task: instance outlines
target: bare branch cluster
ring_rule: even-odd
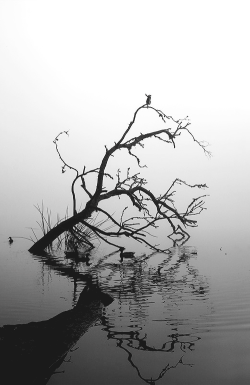
[[[107,172],[107,166],[110,159],[119,150],[125,150],[137,163],[139,169],[147,166],[141,164],[141,160],[135,151],[139,145],[142,149],[146,140],[155,138],[175,147],[175,143],[182,133],[186,132],[203,151],[206,155],[210,156],[206,143],[197,140],[189,129],[190,123],[188,117],[177,120],[162,111],[151,106],[151,96],[147,95],[147,102],[136,110],[130,123],[120,139],[109,148],[105,145],[105,153],[99,167],[87,171],[85,165],[81,172],[67,163],[62,156],[58,146],[60,136],[64,134],[68,135],[68,131],[60,132],[54,140],[55,147],[62,164],[62,174],[68,169],[75,171],[75,177],[72,182],[71,189],[73,204],[73,218],[70,222],[71,232],[75,225],[80,223],[92,231],[99,238],[112,245],[120,247],[113,239],[121,236],[132,238],[147,245],[155,250],[160,250],[159,245],[153,243],[149,240],[150,229],[154,229],[163,221],[167,222],[173,232],[168,236],[176,242],[185,242],[189,237],[187,228],[197,226],[197,221],[193,218],[204,210],[204,201],[205,195],[193,198],[184,212],[179,212],[175,206],[175,185],[184,185],[190,188],[203,189],[207,188],[206,184],[197,184],[191,185],[180,179],[176,178],[165,192],[158,197],[146,187],[147,183],[146,179],[141,176],[140,172],[132,173],[129,166],[123,177],[119,167],[115,177]],[[142,133],[129,139],[127,137],[133,126],[139,113],[145,109],[154,111],[164,124],[171,123],[169,127],[149,132]],[[137,215],[129,217],[129,206],[124,207],[119,220],[115,219],[113,215],[99,206],[101,202],[115,197],[126,197],[137,211]],[[112,229],[103,229],[92,224],[87,220],[94,212],[100,212],[106,220],[111,222]],[[84,209],[78,212],[75,191],[75,184],[80,179],[82,189],[87,196],[88,200]],[[95,192],[90,192],[87,178],[89,174],[97,174]],[[107,190],[104,185],[105,178],[109,178],[113,183],[113,188]],[[80,237],[79,233],[75,232],[75,237]],[[78,226],[77,231],[80,231]]]

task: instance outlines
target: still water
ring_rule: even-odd
[[[138,385],[143,384],[198,384],[249,384],[250,380],[250,264],[247,245],[208,239],[206,241],[198,236],[195,242],[191,241],[183,247],[172,248],[170,254],[156,253],[151,255],[138,252],[136,261],[126,260],[120,263],[119,254],[107,255],[99,250],[91,256],[91,265],[79,264],[76,268],[80,271],[88,271],[98,279],[100,287],[114,298],[114,302],[104,309],[102,318],[83,335],[48,382],[49,385],[90,384]],[[1,237],[0,272],[0,287],[1,291],[0,304],[0,325],[23,323],[48,319],[65,310],[72,308],[85,284],[74,282],[45,260],[31,255],[27,250],[29,246],[26,241],[17,240],[10,246],[5,237]],[[53,259],[59,264],[71,265],[72,261],[68,260],[62,255],[58,255]]]

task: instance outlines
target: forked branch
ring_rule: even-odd
[[[147,180],[140,173],[141,169],[148,165],[142,165],[140,157],[135,153],[139,145],[143,150],[145,141],[155,138],[175,147],[176,140],[182,137],[181,133],[186,132],[199,147],[203,150],[206,155],[212,155],[207,149],[207,144],[197,140],[189,129],[190,123],[188,117],[176,120],[171,115],[167,115],[161,110],[151,106],[151,95],[147,95],[146,103],[139,107],[135,112],[132,119],[127,128],[118,140],[109,148],[105,145],[105,152],[100,165],[89,170],[84,166],[81,172],[66,162],[59,149],[58,144],[60,136],[64,134],[68,135],[68,131],[60,132],[54,140],[57,153],[62,163],[62,174],[68,169],[75,171],[75,176],[72,182],[71,189],[73,204],[73,216],[62,222],[32,246],[31,251],[39,250],[46,247],[63,232],[70,230],[77,238],[81,238],[81,227],[75,227],[78,223],[82,224],[102,240],[119,248],[119,241],[112,242],[114,238],[129,237],[150,247],[155,250],[159,250],[159,246],[150,241],[150,230],[157,229],[159,223],[166,222],[173,232],[168,236],[176,242],[183,242],[189,238],[187,228],[197,226],[197,221],[193,218],[204,210],[204,199],[206,195],[194,197],[182,213],[176,206],[175,197],[176,191],[174,190],[177,185],[200,189],[208,188],[205,183],[192,185],[178,178],[174,180],[164,193],[157,196],[147,187]],[[152,111],[166,124],[170,125],[154,131],[143,132],[136,136],[127,138],[135,123],[139,113],[148,113]],[[115,156],[118,150],[125,150],[137,164],[139,171],[132,173],[129,166],[125,172],[125,177],[119,167],[115,177],[107,170],[110,158]],[[118,220],[114,215],[100,207],[101,202],[118,198],[127,198],[133,207],[139,213],[135,215],[130,214],[128,204],[124,205]],[[106,220],[110,221],[112,229],[97,227],[88,220],[94,212],[100,212]],[[75,188],[78,180],[87,199],[85,206],[81,211],[77,212],[77,203]],[[89,174],[96,175],[96,184],[95,188],[89,186],[88,178]],[[104,186],[104,179],[109,178],[109,189]]]

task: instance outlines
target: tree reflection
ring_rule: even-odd
[[[191,264],[192,259],[196,258],[196,252],[191,248],[172,248],[170,255],[156,254],[140,259],[135,263],[120,264],[114,263],[104,264],[100,270],[109,269],[110,273],[101,280],[101,286],[117,300],[117,308],[107,308],[102,318],[102,323],[109,339],[117,340],[116,346],[126,352],[128,361],[143,381],[149,384],[154,384],[162,378],[170,370],[175,369],[181,365],[191,366],[189,354],[195,349],[195,345],[200,339],[193,327],[193,317],[200,317],[207,309],[206,302],[208,298],[209,287],[206,278],[200,274]]]
[[[209,291],[209,287],[206,277],[202,276],[197,269],[193,266],[192,261],[197,258],[195,248],[184,246],[186,247],[172,247],[169,254],[163,253],[155,253],[147,256],[143,255],[132,261],[120,262],[120,258],[115,254],[106,255],[97,262],[86,267],[83,272],[79,271],[78,267],[72,264],[65,265],[54,258],[46,258],[42,261],[61,274],[66,275],[74,281],[74,298],[77,299],[77,283],[86,281],[89,276],[98,276],[99,285],[102,290],[112,296],[115,300],[111,306],[105,309],[101,321],[108,338],[116,341],[116,346],[124,352],[131,367],[135,369],[139,378],[148,384],[155,384],[171,371],[182,366],[192,367],[190,354],[194,351],[197,343],[200,339],[196,327],[196,320],[207,313],[207,303]]]
[[[183,363],[183,355],[175,365],[170,365],[168,362],[167,364],[161,371],[158,376],[159,377],[153,378],[151,377],[150,379],[146,378],[144,378],[141,374],[139,369],[134,363],[132,359],[132,354],[128,349],[123,346],[123,342],[121,339],[117,344],[118,348],[119,347],[128,353],[128,360],[133,367],[134,367],[137,372],[138,376],[144,381],[149,384],[151,384],[153,385],[165,375],[167,371],[171,370],[169,369],[174,369],[180,364],[190,366],[192,367],[192,364],[187,364]]]

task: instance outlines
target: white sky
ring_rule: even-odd
[[[208,160],[191,141],[183,137],[176,152],[164,147],[160,156],[156,147],[147,146],[145,154],[152,157],[153,171],[151,178],[157,188],[155,176],[161,176],[160,185],[168,186],[176,175],[191,182],[208,183],[217,209],[225,198],[223,214],[233,209],[230,200],[238,192],[242,200],[249,195],[249,98],[250,75],[249,40],[249,1],[146,1],[86,1],[38,0],[26,1],[0,0],[0,122],[1,140],[0,162],[2,225],[12,231],[13,224],[8,218],[15,218],[15,231],[22,235],[24,227],[33,226],[37,215],[32,205],[43,201],[55,212],[64,213],[64,207],[70,203],[69,185],[72,177],[68,172],[62,175],[59,162],[52,143],[54,138],[60,131],[70,129],[70,137],[61,141],[63,154],[72,165],[96,167],[104,152],[104,145],[109,146],[120,137],[131,119],[134,110],[145,102],[145,93],[152,94],[152,105],[177,118],[189,116],[192,123],[191,128],[198,139],[204,139],[211,143],[212,159]],[[138,122],[141,131],[155,121],[148,111],[144,111]],[[159,159],[161,163],[161,173],[156,169]],[[240,215],[235,208],[234,215]]]

